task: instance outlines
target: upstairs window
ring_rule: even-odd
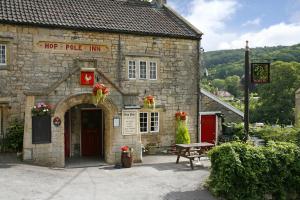
[[[7,64],[6,59],[7,61],[7,56],[6,45],[4,44],[0,44],[0,65],[6,65]]]
[[[150,62],[150,80],[157,80],[157,67],[156,62]]]
[[[136,77],[136,62],[134,61],[129,61],[128,64],[128,78],[131,79],[135,79]]]
[[[147,65],[146,61],[140,61],[139,71],[140,77],[138,78],[142,79],[146,79],[147,77]]]

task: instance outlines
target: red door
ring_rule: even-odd
[[[81,113],[81,123],[82,121],[81,128],[81,140],[82,156],[101,156],[102,154],[102,131],[101,127],[102,121],[102,111],[100,110],[83,110]]]
[[[65,113],[64,122],[64,129],[65,127],[64,132],[65,148],[65,158],[71,157],[70,156],[70,131],[69,126],[70,128],[69,123],[69,112],[67,112]]]
[[[201,115],[201,142],[206,142],[215,144],[216,138],[216,115]]]

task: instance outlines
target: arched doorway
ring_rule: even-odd
[[[82,155],[82,149],[88,145],[88,141],[82,148],[82,143],[81,139],[82,135],[81,129],[82,123],[80,118],[76,121],[70,116],[70,111],[75,110],[80,113],[74,116],[81,117],[81,111],[86,112],[87,121],[93,117],[98,115],[100,119],[103,123],[103,125],[94,128],[102,130],[102,138],[100,138],[100,144],[103,146],[93,145],[96,149],[100,150],[97,155],[99,159],[102,158],[105,162],[112,163],[114,162],[114,155],[112,151],[113,139],[117,133],[119,129],[113,129],[111,122],[114,116],[118,114],[118,107],[114,104],[110,98],[106,98],[104,102],[95,107],[92,100],[90,93],[78,93],[80,94],[71,95],[60,101],[57,105],[55,109],[54,116],[63,120],[61,126],[53,128],[52,133],[54,135],[54,139],[53,143],[56,149],[61,153],[58,159],[59,166],[65,166],[66,156],[75,156],[81,157],[89,154],[89,150],[85,151],[85,149]],[[78,143],[74,143],[72,140],[72,129],[80,132],[74,137],[78,137],[77,139]],[[91,113],[87,110],[100,110],[91,114]],[[71,135],[65,135],[65,132],[69,132]],[[89,124],[84,124],[84,126],[89,126]],[[87,137],[86,140],[92,140]],[[69,141],[66,144],[65,140]],[[93,124],[97,124],[94,121]],[[96,130],[95,132],[100,132]]]
[[[91,104],[79,104],[69,109],[65,114],[65,134],[65,158],[76,157],[88,157],[98,159],[104,159],[104,152],[105,118],[104,120],[105,115],[103,109],[98,108]]]

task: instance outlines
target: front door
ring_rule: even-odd
[[[64,122],[64,133],[65,149],[65,158],[71,157],[70,156],[70,123],[69,112],[67,112],[65,113]]]
[[[201,142],[206,142],[215,144],[216,140],[216,115],[201,115]]]
[[[96,109],[92,109],[94,110],[82,110],[81,113],[81,152],[82,156],[99,156],[99,157],[103,155],[103,151],[102,149],[103,145],[103,141],[102,118],[103,118],[102,114],[102,110]]]

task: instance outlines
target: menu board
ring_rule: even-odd
[[[123,110],[122,113],[122,134],[125,135],[133,135],[138,133],[137,128],[138,122],[137,124],[138,118],[137,113],[139,113],[135,110]]]

